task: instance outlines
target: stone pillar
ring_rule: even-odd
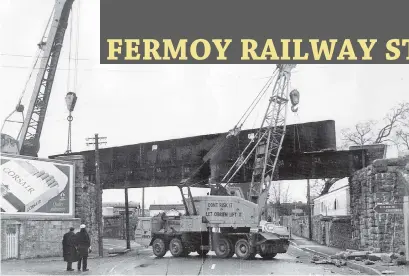
[[[406,261],[408,261],[409,263],[409,196],[407,195],[405,196],[404,197],[403,209],[404,213],[404,222],[405,240],[405,251]]]
[[[79,155],[69,155],[65,156],[61,156],[56,158],[57,159],[74,162],[75,166],[75,218],[79,218],[81,220],[81,224],[85,224],[91,239],[91,246],[94,253],[98,253],[98,231],[97,214],[96,210],[97,206],[97,197],[95,186],[95,184],[85,180],[84,175],[84,166],[85,160],[83,156]],[[98,195],[98,198],[101,202],[102,198],[102,194]],[[100,207],[100,214],[102,214],[102,207]]]

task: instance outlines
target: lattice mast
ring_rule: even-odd
[[[299,103],[299,93],[296,89],[289,93],[289,85],[291,77],[291,71],[297,65],[285,64],[282,65],[278,65],[273,75],[252,104],[249,109],[251,113],[256,105],[260,102],[262,96],[273,84],[273,88],[269,102],[261,126],[257,132],[229,170],[218,185],[227,190],[231,184],[235,176],[255,153],[253,168],[252,179],[248,196],[248,200],[259,205],[259,221],[267,203],[272,179],[275,172],[286,130],[287,105],[290,99],[292,105],[291,110],[295,112],[299,109],[295,106]],[[228,135],[237,135],[244,122],[237,128],[235,127]],[[267,212],[264,212],[265,217]]]
[[[272,90],[272,96],[270,97],[268,106],[261,125],[255,148],[255,158],[251,184],[249,194],[249,200],[255,203],[258,203],[259,198],[264,189],[266,189],[268,193],[274,173],[275,172],[286,130],[286,126],[287,108],[289,100],[289,86],[291,75],[291,71],[297,65],[287,64],[282,65],[278,65],[278,74]]]
[[[24,121],[18,138],[21,155],[37,156],[39,149],[39,142],[51,92],[64,39],[65,32],[68,25],[68,20],[74,0],[56,0],[54,10],[54,14],[46,41],[40,42],[38,46],[41,48],[42,52],[41,60],[34,88],[27,111],[26,119]]]

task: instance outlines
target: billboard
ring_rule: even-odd
[[[1,176],[1,195],[0,208],[2,214],[19,215],[58,215],[73,216],[74,204],[74,165],[68,162],[44,159],[33,158],[22,156],[2,155],[0,164]]]

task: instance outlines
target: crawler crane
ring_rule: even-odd
[[[291,99],[292,110],[296,111],[299,98],[298,90],[289,91],[291,72],[295,65],[284,64],[278,66],[265,87],[243,116],[244,121],[240,120],[238,124],[232,129],[226,137],[222,137],[202,160],[206,161],[219,151],[230,137],[237,135],[248,116],[263,96],[272,85],[271,97],[261,125],[258,131],[224,177],[220,183],[210,184],[212,188],[209,196],[193,197],[186,180],[179,186],[186,212],[183,216],[168,216],[164,214],[151,218],[141,218],[136,229],[135,236],[140,243],[146,246],[152,246],[153,252],[157,257],[163,257],[169,249],[174,257],[185,256],[191,252],[196,252],[200,255],[205,255],[210,251],[214,251],[217,256],[223,258],[228,258],[234,255],[242,259],[251,259],[257,254],[266,259],[273,259],[277,253],[285,253],[289,245],[288,237],[269,232],[265,232],[259,227],[262,217],[266,215],[265,208],[268,198],[268,193],[279,156],[285,134],[288,103]],[[231,182],[242,166],[248,162],[253,155],[254,161],[252,179],[247,201],[239,190],[232,186]]]

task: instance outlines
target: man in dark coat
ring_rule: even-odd
[[[62,242],[63,249],[63,253],[64,261],[67,262],[67,271],[73,271],[72,267],[72,263],[78,261],[78,257],[77,252],[75,245],[75,236],[74,229],[75,228],[71,227],[69,232],[65,234],[64,234]]]
[[[80,271],[81,269],[81,262],[82,264],[82,269],[84,271],[88,271],[87,267],[87,263],[88,255],[90,249],[91,243],[90,238],[86,230],[86,227],[83,223],[80,227],[80,232],[76,233],[76,239],[75,237],[76,245],[78,250],[79,258],[77,266],[78,271]]]

